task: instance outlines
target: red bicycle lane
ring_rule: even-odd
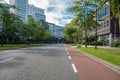
[[[77,49],[72,48],[69,46],[65,46],[66,50],[69,52],[69,56],[71,56],[72,60],[72,61],[75,65],[78,71],[78,75],[80,76],[80,80],[120,80],[120,74],[116,72],[115,72],[112,70],[99,63],[92,59],[88,57],[83,53],[79,51],[75,50]]]

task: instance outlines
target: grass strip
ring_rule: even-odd
[[[9,45],[4,45],[2,48],[0,45],[0,51],[5,50],[9,50],[13,49],[24,48],[37,46],[43,46],[47,44],[11,44]]]
[[[120,66],[120,50],[116,50],[106,49],[100,48],[96,49],[92,48],[88,48],[80,47],[81,48],[77,48],[79,49],[90,54],[100,58],[107,61]]]

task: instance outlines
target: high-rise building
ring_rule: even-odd
[[[44,13],[44,9],[42,9],[33,5],[28,5],[28,14],[29,16],[33,16],[35,20],[44,20],[45,22],[46,17]]]
[[[12,12],[21,17],[22,21],[26,23],[28,19],[28,0],[10,0],[10,4],[13,5],[14,5],[19,9],[11,9]]]

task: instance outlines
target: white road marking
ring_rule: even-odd
[[[69,56],[69,53],[66,48],[66,52]]]
[[[68,51],[67,54],[69,55]]]
[[[10,58],[8,59],[7,59],[0,61],[0,63],[3,63],[14,59],[15,58]]]
[[[71,57],[69,56],[68,57],[71,61]]]
[[[74,64],[73,63],[71,64],[75,73],[77,73],[78,72]]]
[[[74,64],[72,63],[71,63],[73,70],[75,73],[79,73],[78,72]],[[65,49],[68,55],[69,55],[69,51],[68,53],[67,49]],[[71,57],[69,56],[68,57],[71,61]]]

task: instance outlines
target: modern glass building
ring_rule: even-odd
[[[55,37],[60,39],[63,38],[64,38],[64,34],[63,33],[64,27],[56,25],[52,23],[48,23],[49,27],[50,32],[51,30],[51,35]]]
[[[18,9],[17,10],[13,9],[10,10],[16,14],[21,17],[22,21],[26,23],[28,19],[28,0],[10,0],[10,4],[13,5],[15,5]]]
[[[42,9],[33,5],[28,5],[28,14],[29,16],[33,16],[35,20],[44,20],[45,22],[46,18],[45,13],[44,14],[44,9]]]

